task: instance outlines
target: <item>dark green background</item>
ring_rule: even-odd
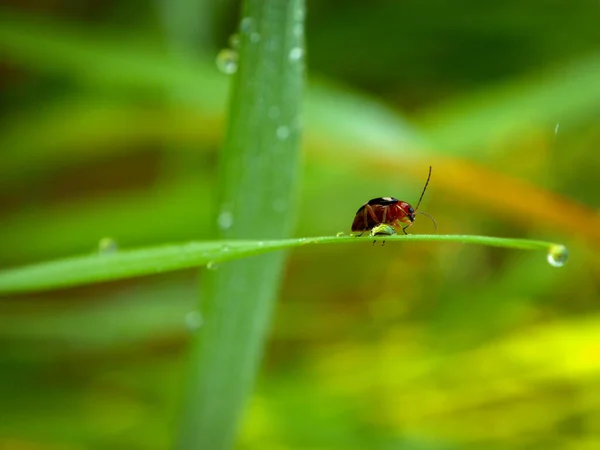
[[[292,253],[258,386],[250,402],[238,443],[238,449],[600,449],[600,257],[599,183],[600,163],[600,3],[586,0],[564,2],[320,1],[308,1],[306,40],[310,88],[306,108],[302,199],[296,236],[348,233],[355,209],[370,198],[389,195],[416,203],[430,164],[434,172],[422,208],[437,219],[440,233],[479,234],[547,239],[568,245],[572,258],[562,270],[550,267],[540,253],[435,243],[306,247]],[[216,164],[222,135],[228,78],[216,70],[215,58],[237,26],[239,4],[231,1],[39,1],[4,2],[0,22],[0,267],[95,251],[101,238],[111,237],[123,248],[211,237]],[[0,449],[168,449],[175,431],[190,332],[188,327],[203,272],[188,272],[0,300]],[[420,216],[411,233],[432,233],[431,223]]]

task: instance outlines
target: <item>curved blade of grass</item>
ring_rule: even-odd
[[[0,271],[0,294],[39,291],[135,277],[230,261],[280,250],[290,249],[309,244],[371,244],[372,237],[357,238],[350,236],[325,236],[308,238],[273,240],[234,240],[194,242],[141,249],[119,251],[113,254],[81,256]],[[385,237],[386,243],[397,242],[450,242],[483,245],[506,248],[532,250],[542,250],[548,252],[566,252],[565,248],[559,244],[543,241],[470,235],[399,235]],[[225,267],[214,272],[220,273],[225,271]]]

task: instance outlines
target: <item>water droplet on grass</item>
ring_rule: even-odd
[[[118,246],[117,242],[113,239],[109,237],[105,237],[100,240],[98,246],[98,253],[101,255],[107,255],[115,253],[118,251]]]
[[[249,33],[253,30],[254,24],[253,19],[249,17],[244,17],[240,22],[240,30],[244,33]]]
[[[304,32],[303,26],[302,23],[297,23],[293,28],[293,33],[295,37],[299,39],[303,36]]]
[[[223,73],[230,75],[236,73],[238,66],[238,55],[236,51],[229,49],[222,49],[217,56],[216,63],[219,70]]]
[[[300,47],[295,47],[290,50],[290,51],[288,56],[290,61],[295,62],[295,61],[299,61],[302,57],[304,53],[303,49]]]
[[[345,236],[345,232],[341,231],[342,232],[338,232],[336,235],[336,237],[340,237]]]
[[[290,131],[288,127],[283,125],[277,128],[276,133],[278,139],[284,141],[282,140],[286,140],[290,136]]]
[[[207,269],[210,270],[216,270],[218,267],[217,263],[216,263],[213,261],[209,261],[206,266]]]
[[[235,33],[230,36],[228,41],[229,45],[232,50],[237,51],[239,48],[240,39],[238,34],[236,33]]]
[[[568,258],[568,250],[565,246],[561,245],[555,245],[551,247],[547,255],[547,259],[548,263],[554,267],[562,267],[566,262]]]
[[[185,317],[185,325],[187,329],[191,332],[196,332],[201,326],[203,321],[202,316],[199,311],[194,310],[187,313]]]
[[[223,230],[228,230],[233,224],[234,218],[233,220],[233,215],[230,211],[226,210],[222,210],[218,216],[217,222],[220,229]]]

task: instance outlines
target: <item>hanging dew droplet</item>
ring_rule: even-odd
[[[216,59],[216,63],[219,70],[223,73],[230,75],[236,73],[238,66],[238,55],[236,51],[229,49],[222,49],[218,54]]]
[[[554,267],[562,267],[566,262],[568,258],[568,250],[565,246],[561,245],[553,245],[550,249],[547,255],[547,260],[550,265]]]

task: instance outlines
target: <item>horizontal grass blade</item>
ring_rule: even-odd
[[[325,236],[320,237],[274,240],[233,240],[198,242],[122,251],[110,254],[89,255],[64,259],[0,271],[0,294],[40,291],[129,278],[215,264],[281,250],[290,249],[310,244],[354,244],[371,245],[372,237],[359,238],[348,236]],[[470,235],[398,235],[385,237],[386,244],[401,242],[447,242],[475,244],[516,249],[541,250],[551,253],[565,253],[566,249],[560,244],[542,241]]]

